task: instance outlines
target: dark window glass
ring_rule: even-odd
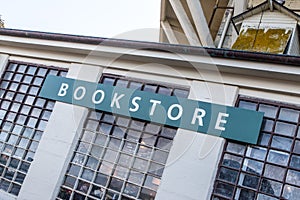
[[[20,189],[30,165],[34,158],[34,155],[38,147],[39,142],[46,124],[44,120],[49,118],[53,108],[46,107],[45,104],[50,103],[54,104],[54,101],[38,98],[37,96],[42,86],[43,81],[48,74],[49,68],[33,65],[10,62],[4,71],[0,80],[0,89],[1,93],[0,98],[0,174],[1,177],[0,188],[1,189],[13,195],[18,195]],[[65,71],[64,69],[51,67],[51,69],[58,72]],[[40,71],[42,69],[43,73],[35,74],[36,71]],[[41,113],[43,113],[42,118]]]
[[[176,134],[177,129],[157,124],[109,113],[90,110],[79,141],[68,170],[57,199],[63,199],[67,198],[76,199],[111,199],[137,199],[150,200],[154,199],[159,185],[172,143],[172,141]],[[169,95],[176,95],[186,99],[189,91],[182,89],[157,85],[153,84],[146,84],[142,82],[113,77],[114,76],[106,75],[101,79],[101,83],[120,87],[124,87]],[[71,187],[73,190],[66,190]]]
[[[244,97],[239,97],[237,104],[238,107],[253,110],[264,112],[264,119],[261,131],[257,145],[248,145],[235,142],[228,140],[224,148],[224,152],[217,175],[211,200],[224,199],[243,199],[248,200],[252,199],[265,200],[288,199],[295,200],[300,198],[300,139],[300,126],[299,118],[300,108],[295,106],[274,102]]]

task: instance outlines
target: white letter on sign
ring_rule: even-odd
[[[82,97],[84,97],[86,92],[86,88],[82,86],[80,86],[76,88],[74,92],[74,95],[73,96],[75,100],[80,100],[84,98]],[[78,96],[78,92],[81,90],[82,91],[80,96]]]
[[[170,106],[168,110],[167,115],[170,120],[175,120],[173,121],[177,120],[182,116],[183,110],[182,106],[178,104],[174,104]],[[178,108],[178,112],[177,116],[172,116],[172,111],[175,107]]]
[[[193,118],[191,124],[195,124],[196,123],[196,119],[200,120],[199,121],[199,126],[203,126],[203,118],[206,114],[206,111],[205,110],[200,108],[196,108],[194,112]]]
[[[226,124],[227,122],[227,120],[221,118],[225,117],[229,117],[229,114],[225,113],[219,113],[217,119],[215,127],[215,129],[223,131],[225,131],[225,127],[221,126],[221,123]]]
[[[92,102],[95,104],[99,104],[104,100],[105,94],[103,90],[96,90],[93,94],[92,98]],[[99,92],[101,95],[101,97],[97,100],[96,101],[96,97]]]
[[[135,101],[139,101],[143,98],[136,96],[138,97],[134,97],[132,100],[132,104],[134,105],[134,108],[129,108],[129,111],[134,112],[138,111],[139,107],[139,104]]]
[[[60,96],[65,96],[67,94],[67,90],[69,87],[70,86],[66,83],[62,83],[59,91],[57,95]]]
[[[119,110],[120,108],[119,100],[125,96],[125,94],[120,94],[122,95],[118,96],[118,93],[115,93],[110,106],[113,107],[115,103],[116,105],[116,106]]]
[[[150,116],[152,116],[153,115],[157,104],[161,104],[161,101],[150,99],[150,102],[153,103],[150,111]]]

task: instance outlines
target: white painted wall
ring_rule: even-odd
[[[0,77],[2,75],[3,71],[4,71],[6,66],[8,62],[9,55],[5,54],[0,54]]]
[[[238,91],[237,87],[225,86],[221,82],[242,87],[241,94],[291,102],[299,102],[300,91],[299,80],[291,79],[287,81],[288,75],[299,76],[300,72],[298,66],[254,62],[228,59],[206,57],[195,55],[183,55],[152,51],[125,50],[121,48],[106,47],[97,49],[98,54],[103,53],[104,56],[95,56],[85,61],[94,64],[109,64],[110,68],[106,72],[118,73],[120,69],[126,75],[159,81],[163,81],[185,85],[191,85],[191,94],[188,98],[227,105],[234,105]],[[76,143],[80,133],[82,123],[84,119],[88,109],[57,102],[45,133],[42,139],[31,167],[23,185],[18,199],[30,200],[41,199],[53,199],[57,193]],[[174,142],[156,199],[178,199],[182,200],[189,199],[207,199],[210,195],[221,151],[223,147],[224,139],[179,129]],[[40,44],[32,45],[29,38],[24,45],[20,42],[24,48],[0,45],[1,52],[13,53],[12,58],[22,61],[38,63],[57,63],[62,62],[66,65],[72,61],[82,61],[85,56],[80,52],[91,50],[83,45],[75,46],[74,44],[66,46],[60,46],[55,42],[50,42],[53,46],[47,50],[50,44],[47,40]],[[76,78],[90,81],[99,79],[102,69],[94,66],[71,65],[68,77]],[[125,52],[131,54],[134,60],[127,60],[117,59],[112,62],[112,58],[105,58],[110,52],[120,55]],[[218,66],[221,71],[223,67],[231,66],[226,71],[221,73],[221,79],[219,79],[220,73],[215,73],[209,70],[211,62]],[[190,67],[185,66],[183,61],[197,65],[202,76]],[[0,71],[7,60],[8,56],[0,54]],[[0,191],[0,199],[9,200],[15,198]],[[70,48],[74,52],[78,52],[78,56],[70,53]],[[270,74],[267,78],[263,76],[263,72]],[[199,80],[206,80],[206,82],[196,81],[191,81],[192,79]],[[172,72],[165,67],[172,66]],[[45,45],[45,49],[40,49],[41,45]],[[27,46],[36,47],[28,50]],[[248,71],[241,73],[240,69]],[[92,45],[87,45],[90,49]],[[61,49],[62,53],[56,49]],[[275,72],[277,76],[273,76]]]
[[[178,129],[177,133],[174,139],[173,143],[162,178],[160,186],[157,193],[156,200],[163,200],[167,199],[178,200],[204,200],[209,199],[212,191],[215,177],[219,160],[222,152],[225,139],[217,137],[181,129]],[[191,87],[189,98],[191,99],[226,105],[234,105],[238,92],[238,87],[227,86],[220,84],[193,81]]]

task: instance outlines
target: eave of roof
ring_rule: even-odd
[[[19,37],[31,39],[38,39],[55,41],[59,41],[82,44],[101,45],[116,47],[131,48],[145,50],[155,51],[172,52],[182,54],[198,55],[205,56],[209,56],[219,58],[235,59],[251,61],[260,62],[264,62],[280,64],[295,65],[299,66],[300,60],[299,56],[284,55],[263,53],[253,52],[239,51],[226,49],[222,49],[202,47],[169,44],[163,43],[148,42],[127,40],[119,39],[112,39],[97,37],[63,34],[42,32],[34,31],[11,29],[0,29],[0,35],[7,36]]]
[[[268,0],[264,2],[242,13],[238,15],[233,17],[232,20],[235,23],[237,23],[249,17],[259,13],[266,10],[270,9],[270,1]],[[276,10],[294,19],[298,22],[300,21],[300,15],[299,15],[293,11],[277,2],[278,1],[272,1],[273,7]]]

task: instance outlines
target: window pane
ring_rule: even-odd
[[[131,196],[136,197],[139,191],[139,187],[133,184],[127,183],[124,190],[124,193]]]
[[[240,186],[243,186],[248,187],[253,189],[257,189],[259,182],[259,177],[246,174],[242,173],[240,176],[239,183]]]
[[[222,162],[223,165],[226,166],[233,168],[239,169],[241,167],[242,159],[241,157],[236,156],[228,154],[225,154]]]
[[[266,133],[261,133],[259,137],[258,144],[262,146],[268,146],[271,138],[271,135]]]
[[[78,176],[80,171],[80,167],[78,165],[74,165],[72,164],[69,168],[67,173],[74,176]]]
[[[243,145],[238,144],[234,143],[230,143],[230,141],[227,146],[227,149],[225,149],[229,152],[235,153],[241,155],[243,155],[245,151],[245,146]]]
[[[141,90],[143,84],[138,82],[131,81],[129,85],[129,88],[140,90]]]
[[[149,188],[153,190],[157,190],[160,183],[160,179],[159,179],[156,177],[149,175],[147,175],[145,180],[145,184],[144,185]]]
[[[267,150],[265,148],[259,147],[248,147],[247,150],[246,156],[249,157],[261,160],[264,160],[266,156]]]
[[[161,137],[159,138],[158,139],[156,147],[160,149],[166,150],[170,150],[170,149],[172,145],[172,140],[170,139],[168,139]]]
[[[237,107],[246,109],[251,110],[256,110],[257,104],[255,103],[250,102],[246,101],[239,101],[239,106]]]
[[[239,97],[238,107],[243,107],[247,109],[255,110],[257,104],[258,110],[265,112],[261,131],[258,142],[256,146],[232,142],[228,141],[224,149],[223,157],[220,162],[219,172],[217,175],[212,200],[223,199],[252,199],[265,200],[288,199],[297,200],[300,198],[299,194],[300,190],[300,139],[299,117],[300,109],[293,106],[282,104],[278,102],[269,102],[257,99],[251,99],[244,97]],[[234,194],[230,196],[230,189],[228,193],[219,194],[217,190],[220,185],[233,188]],[[235,179],[230,175],[226,175],[230,169],[238,177]]]
[[[170,96],[172,93],[172,89],[164,87],[159,87],[158,92],[160,94],[166,95]]]
[[[68,176],[65,178],[64,185],[71,188],[74,188],[76,181],[77,180],[73,177]]]
[[[265,179],[263,179],[261,184],[260,191],[271,195],[280,196],[280,195],[282,188],[282,183],[276,182],[271,180]]]
[[[116,178],[112,178],[110,184],[109,183],[109,188],[114,190],[120,192],[122,188],[124,182],[121,180]]]
[[[117,177],[121,179],[126,179],[129,171],[129,169],[121,166],[117,166],[114,172],[114,176]]]
[[[251,190],[245,189],[238,189],[235,196],[235,199],[239,199],[250,200],[254,200],[255,198],[255,192]]]
[[[93,187],[90,194],[95,197],[98,198],[102,198],[104,194],[104,189],[96,186],[93,186]]]
[[[282,152],[273,150],[272,149],[269,153],[267,160],[267,161],[272,163],[286,166],[288,162],[289,156],[289,154],[287,153]]]
[[[91,110],[88,114],[72,160],[65,177],[73,177],[68,179],[68,187],[72,187],[74,190],[68,191],[73,199],[118,199],[154,199],[161,179],[172,143],[172,141],[176,134],[177,129],[163,126],[159,124],[151,123],[140,120],[100,111]],[[104,84],[115,85],[121,87],[129,87],[135,89],[140,89],[151,92],[159,92],[166,95],[170,95],[176,90],[178,95],[184,96],[189,93],[182,89],[170,88],[163,86],[152,84],[146,84],[141,81],[129,81],[122,78],[105,75],[100,82]],[[44,110],[39,116],[33,115],[37,118],[49,119],[48,115],[44,118]],[[61,189],[67,186],[63,183]],[[48,104],[44,104],[43,106],[48,108]],[[57,197],[63,194],[61,191]]]
[[[115,81],[115,80],[116,79],[112,78],[105,77],[103,80],[103,84],[108,85],[109,85],[113,86]]]
[[[234,187],[231,185],[220,182],[217,182],[215,190],[215,193],[223,196],[231,198],[233,195],[233,193]]]
[[[292,143],[292,139],[287,138],[278,136],[273,136],[271,146],[275,148],[287,151],[290,151]]]
[[[271,132],[273,130],[274,122],[273,120],[264,119],[263,121],[262,130],[265,131]]]
[[[266,164],[265,169],[264,176],[270,178],[280,181],[282,181],[284,177],[285,171],[285,169],[284,168],[273,165]]]
[[[286,199],[292,200],[296,200],[300,199],[300,188],[294,186],[286,185],[284,186],[283,197]]]
[[[300,156],[294,155],[292,155],[291,159],[290,166],[297,169],[300,169]]]
[[[280,110],[279,119],[292,122],[298,122],[299,116],[299,111],[297,110],[289,109],[285,108],[281,108]]]
[[[149,133],[156,134],[158,134],[161,128],[161,126],[156,124],[148,123],[147,123],[145,127],[145,131]],[[164,129],[167,129],[165,126]],[[163,132],[165,132],[164,130]]]
[[[296,125],[295,125],[281,122],[277,122],[275,128],[275,133],[288,136],[294,136],[295,134],[296,129]]]
[[[279,198],[275,198],[267,195],[262,194],[258,194],[258,195],[257,199],[260,200],[276,200]]]
[[[287,182],[291,184],[298,185],[300,185],[300,172],[298,171],[292,170],[288,170],[286,181]]]
[[[168,157],[168,153],[164,151],[160,150],[155,150],[153,154],[153,158],[152,159],[157,162],[164,163],[162,164],[166,163]]]
[[[232,170],[225,168],[221,168],[219,174],[218,178],[222,180],[227,181],[233,183],[235,183],[237,179],[238,175],[238,171]]]
[[[261,104],[260,106],[259,104],[259,111],[264,112],[264,116],[266,117],[275,118],[277,113],[278,108],[275,106],[273,106],[265,104]]]
[[[84,169],[82,173],[81,178],[86,179],[84,180],[91,181],[93,179],[93,175],[94,175],[93,171],[89,169]]]
[[[143,183],[144,174],[140,172],[132,170],[131,170],[129,175],[128,180],[129,181],[131,182],[139,185]]]
[[[128,82],[129,81],[125,80],[119,79],[118,81],[117,79],[116,86],[117,86],[125,88],[127,88]]]
[[[144,188],[141,190],[141,192],[139,196],[140,199],[150,200],[154,200],[154,198],[156,194],[156,193],[155,191]]]
[[[97,173],[95,180],[95,183],[100,184],[98,185],[106,186],[106,185],[108,181],[108,176],[104,174],[100,173]]]
[[[130,155],[125,154],[121,154],[118,161],[118,164],[126,167],[130,167],[133,159]]]
[[[150,159],[152,151],[152,148],[141,145],[140,145],[138,149],[137,156],[147,159]]]
[[[244,162],[242,170],[255,175],[260,175],[262,173],[263,167],[263,163],[258,161],[249,159],[245,159]]]
[[[298,139],[297,141],[296,139],[294,148],[293,152],[300,154],[300,142]]]
[[[173,128],[163,127],[161,133],[161,135],[169,138],[174,138],[177,130]]]
[[[118,117],[117,121],[117,125],[123,126],[127,127],[129,124],[130,120],[128,118]]]
[[[144,91],[149,92],[155,93],[157,89],[157,86],[153,85],[145,85],[143,89]]]

